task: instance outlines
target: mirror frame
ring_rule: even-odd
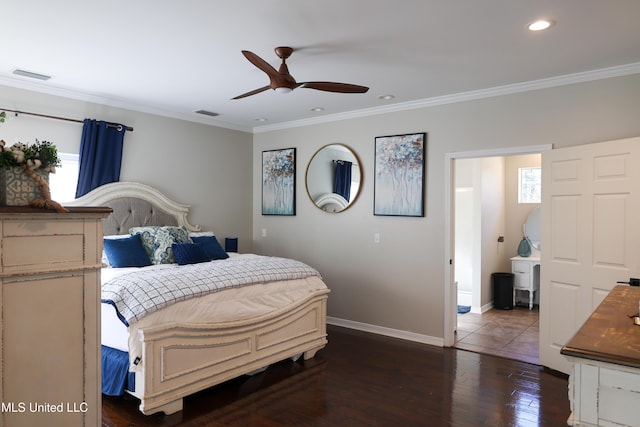
[[[354,150],[346,144],[340,143],[329,143],[317,149],[308,161],[305,173],[305,188],[309,199],[316,208],[326,213],[334,214],[343,212],[350,208],[357,200],[362,192],[363,177],[364,177],[362,165],[360,159]],[[357,165],[360,176],[360,185],[356,194],[351,199],[346,207],[340,210],[334,211],[328,211],[321,208],[312,197],[309,188],[309,170],[313,161],[320,152],[325,149],[334,146],[338,146],[348,151],[355,159],[354,165]],[[344,199],[337,194],[337,197]],[[319,196],[324,197],[326,196]]]

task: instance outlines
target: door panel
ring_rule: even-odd
[[[542,156],[543,191],[542,226],[540,330],[540,361],[542,365],[566,373],[570,371],[570,364],[559,352],[562,347],[577,331],[617,282],[638,276],[639,252],[636,246],[640,239],[640,221],[634,220],[634,213],[640,212],[640,138],[620,140],[547,151]]]

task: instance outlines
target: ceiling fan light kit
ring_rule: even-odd
[[[292,89],[288,87],[277,87],[274,89],[276,93],[285,94],[291,93],[292,91]]]
[[[279,93],[288,93],[299,87],[337,93],[366,93],[370,88],[363,86],[345,83],[319,81],[298,83],[289,72],[286,62],[286,59],[295,51],[290,47],[275,47],[275,53],[282,61],[278,70],[273,67],[267,62],[254,53],[243,49],[242,53],[252,64],[265,73],[266,73],[270,80],[269,85],[245,93],[237,96],[231,99],[239,99],[254,95],[262,92],[271,89]]]

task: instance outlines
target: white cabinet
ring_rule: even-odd
[[[569,381],[569,396],[571,411],[569,425],[585,427],[601,426],[636,427],[640,425],[640,329],[628,315],[637,312],[640,298],[640,287],[615,286],[578,331],[561,350],[561,354],[567,356],[572,365],[571,375]]]
[[[512,272],[514,275],[514,305],[515,305],[517,293],[520,291],[524,291],[528,292],[529,300],[529,309],[533,309],[533,303],[535,295],[535,292],[539,290],[540,276],[540,257],[522,257],[518,256],[512,258]]]
[[[573,364],[569,385],[569,395],[572,411],[569,421],[570,425],[586,427],[605,426],[625,426],[629,427],[638,426],[640,421],[640,394],[637,389],[640,382],[640,369],[609,363],[579,358],[570,357],[569,359]]]
[[[18,207],[1,207],[0,215],[0,343],[1,405],[0,426],[65,426],[97,426],[101,424],[100,319],[99,313],[100,295],[100,264],[102,248],[102,230],[101,219],[111,211],[103,208],[74,209],[70,214]]]

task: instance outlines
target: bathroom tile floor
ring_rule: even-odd
[[[539,311],[537,306],[531,310],[523,306],[517,306],[512,310],[504,310],[492,309],[482,314],[470,313],[458,314],[458,321],[455,348],[472,351],[478,353],[495,355],[539,365]]]

